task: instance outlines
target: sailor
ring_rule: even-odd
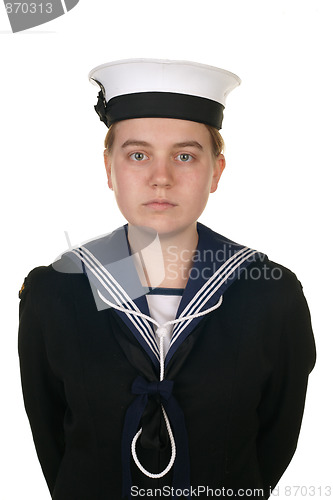
[[[108,183],[128,224],[107,235],[71,249],[52,265],[31,270],[21,289],[19,351],[24,400],[42,469],[53,500],[84,500],[162,497],[184,498],[230,496],[268,498],[294,455],[302,419],[308,376],[315,364],[315,348],[309,312],[300,282],[290,270],[269,260],[265,254],[234,242],[198,222],[210,194],[217,189],[225,164],[221,129],[226,95],[241,83],[236,75],[221,69],[193,62],[146,59],[135,59],[108,63],[93,69],[88,78],[100,88],[96,112],[108,128],[104,156]]]

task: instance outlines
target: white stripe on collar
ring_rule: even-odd
[[[127,313],[126,310],[140,312],[139,309],[126,292],[117,281],[88,249],[82,246],[79,250],[73,249],[72,251],[87,267],[117,304],[119,306],[123,305],[122,313],[124,312],[152,350],[157,358],[159,358],[159,351],[153,329],[147,320],[143,317]]]
[[[202,287],[188,304],[179,316],[181,318],[186,315],[191,315],[201,310],[207,302],[218,290],[231,274],[245,261],[257,251],[247,248],[249,247],[244,247],[227,260],[211,277]],[[186,324],[179,324],[175,327],[170,345],[171,346],[177,339],[181,333],[191,321],[190,319]]]

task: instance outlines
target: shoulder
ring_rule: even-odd
[[[260,254],[259,257],[253,260],[248,269],[248,277],[254,282],[258,281],[261,286],[266,285],[266,287],[272,287],[272,289],[290,291],[300,287],[302,285],[293,271],[279,263],[272,261],[265,254]]]
[[[33,296],[38,301],[52,300],[50,299],[60,292],[63,293],[70,288],[72,283],[80,281],[81,283],[86,279],[84,274],[73,269],[72,272],[66,271],[61,271],[56,268],[54,264],[49,264],[51,265],[37,267],[31,270],[25,278],[19,292],[19,298],[23,301],[29,296]]]
[[[235,271],[232,281],[232,285],[229,289],[242,288],[248,292],[255,292],[258,294],[281,297],[281,294],[289,297],[302,290],[302,285],[293,271],[282,265],[269,259],[266,254],[259,250],[252,249],[245,245],[236,242],[214,231],[206,226],[198,223],[198,231],[201,241],[203,249],[210,248],[214,253],[214,258],[218,263],[225,262],[228,270]]]
[[[54,271],[51,264],[48,266],[40,266],[35,268],[31,270],[25,278],[19,292],[19,298],[24,299],[30,291],[40,287],[43,288],[43,283],[47,280],[48,282],[53,280],[54,276]]]
[[[293,351],[299,353],[307,367],[308,373],[313,368],[315,360],[315,347],[312,329],[310,311],[303,290],[302,285],[295,273],[286,267],[268,259],[265,255],[264,259],[259,259],[253,262],[244,270],[236,281],[227,291],[225,298],[225,303],[230,305],[244,321],[244,325],[255,325],[256,330],[260,331],[268,349],[277,348],[277,345],[292,346]]]
[[[280,264],[270,260],[267,256],[261,256],[260,258],[253,261],[246,269],[242,271],[235,283],[230,288],[230,292],[231,296],[235,296],[247,303],[248,307],[263,313],[272,314],[281,318],[285,315],[288,315],[293,309],[299,305],[306,313],[307,309],[307,304],[303,292],[302,284],[294,272],[286,267]]]
[[[24,302],[27,297],[33,297],[40,303],[48,302],[57,295],[66,295],[70,289],[79,285],[88,285],[85,266],[80,256],[82,249],[97,258],[102,262],[107,262],[111,255],[114,261],[124,256],[124,242],[126,242],[126,226],[122,226],[111,233],[95,238],[89,240],[80,246],[66,251],[56,260],[51,264],[47,266],[40,266],[31,270],[24,280],[19,292],[19,298]]]

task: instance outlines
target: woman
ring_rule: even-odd
[[[205,498],[223,496],[268,498],[295,452],[302,417],[308,376],[315,363],[315,350],[309,313],[300,283],[291,271],[270,261],[265,255],[233,242],[197,222],[212,191],[216,191],[225,163],[220,132],[226,95],[241,82],[237,76],[223,70],[195,63],[143,59],[120,61],[93,69],[89,78],[101,87],[96,111],[108,128],[104,154],[108,183],[128,224],[108,235],[71,250],[51,266],[34,269],[26,279],[21,294],[19,348],[24,399],[39,458],[53,500],[97,500],[142,497]]]

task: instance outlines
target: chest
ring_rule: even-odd
[[[263,388],[272,368],[275,338],[272,318],[263,316],[226,297],[223,307],[203,318],[179,347],[166,366],[165,378],[174,381],[174,394],[185,412],[203,415],[210,413],[221,417],[232,407],[248,408],[254,411],[259,402]],[[47,342],[47,348],[51,365],[55,372],[63,381],[69,404],[77,405],[79,397],[84,398],[98,415],[108,415],[121,420],[121,415],[133,399],[130,386],[138,373],[149,380],[158,380],[158,370],[127,327],[112,309],[97,311],[92,301],[87,298],[70,303],[57,304],[57,317],[50,318]],[[268,333],[271,337],[267,343]]]

